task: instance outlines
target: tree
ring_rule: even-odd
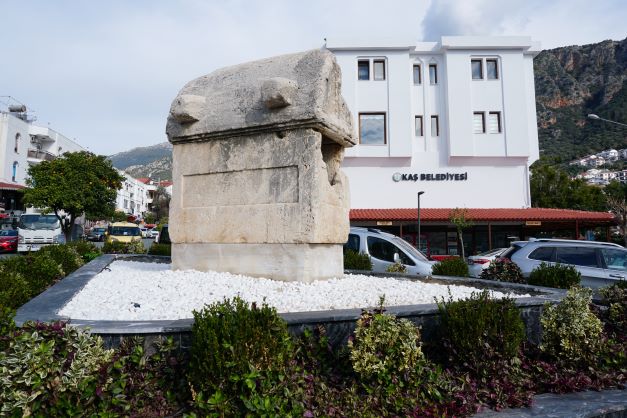
[[[604,192],[607,198],[607,204],[608,208],[614,215],[618,223],[619,230],[623,238],[624,244],[627,248],[627,184],[624,184],[617,181],[613,181],[605,187]]]
[[[450,222],[456,227],[461,246],[461,255],[462,259],[465,259],[465,254],[463,238],[463,229],[467,228],[472,226],[472,222],[468,217],[468,211],[469,210],[465,209],[456,208],[450,211],[449,218]]]
[[[71,240],[75,219],[83,214],[90,218],[104,218],[110,216],[114,211],[117,192],[121,187],[123,178],[112,166],[111,162],[104,156],[98,156],[88,152],[80,152],[66,153],[61,157],[51,161],[44,161],[29,168],[26,182],[28,187],[24,193],[24,201],[27,205],[38,207],[45,211],[53,211],[60,221],[62,229],[67,241]]]
[[[596,211],[605,211],[607,204],[606,198],[601,188],[587,184],[584,180],[580,179],[571,180],[566,173],[546,164],[535,165],[533,165],[530,183],[532,207],[557,208]]]
[[[119,210],[115,210],[113,214],[111,216],[112,221],[115,222],[126,222],[128,218],[128,216],[126,213],[126,212]]]

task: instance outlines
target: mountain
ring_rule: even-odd
[[[612,148],[616,149],[627,148],[627,128],[601,121],[588,119],[587,114],[595,114],[606,119],[627,123],[627,38],[621,41],[608,40],[595,44],[562,47],[543,51],[535,58],[534,63],[538,130],[541,155],[558,164],[565,164],[576,158]],[[137,148],[109,157],[115,167],[125,170],[134,177],[171,178],[171,144],[165,142],[154,146]]]
[[[606,119],[627,123],[627,39],[620,41],[604,41],[599,43],[580,46],[571,46],[542,51],[534,61],[539,142],[542,156],[552,158],[556,163],[561,163],[606,149],[614,148],[618,149],[627,147],[627,129],[617,125],[587,118],[587,114],[595,114]]]
[[[168,141],[151,146],[134,148],[130,150],[116,154],[109,157],[114,167],[125,171],[135,178],[142,177],[150,177],[154,179],[172,179],[171,171],[172,167],[172,146]]]

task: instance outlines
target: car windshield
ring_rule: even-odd
[[[117,227],[112,227],[111,230],[110,234],[116,236],[138,236],[141,234],[139,228],[137,227],[129,227],[115,226]]]
[[[395,237],[393,241],[396,244],[402,249],[411,255],[418,260],[426,262],[429,262],[427,258],[420,252],[414,247],[406,241],[399,237]]]
[[[105,232],[105,228],[94,228],[92,231],[92,232],[97,233],[103,233]]]
[[[1,230],[0,232],[0,236],[16,236],[18,235],[17,231],[13,230]]]
[[[56,215],[47,215],[30,214],[26,215],[22,215],[20,219],[19,227],[23,229],[29,229],[33,230],[38,229],[42,229],[53,230],[59,228],[59,221]]]

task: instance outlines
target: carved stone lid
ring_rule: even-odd
[[[327,50],[320,49],[293,54],[279,56],[220,69],[186,84],[172,103],[166,129],[169,140],[173,143],[200,141],[258,133],[304,128],[318,129],[325,136],[346,147],[354,145],[352,117],[341,95],[341,72],[333,54]]]

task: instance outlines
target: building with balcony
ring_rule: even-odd
[[[136,179],[122,171],[118,170],[119,174],[124,176],[121,189],[118,190],[116,201],[116,210],[125,212],[128,215],[134,216],[138,219],[142,218],[144,213],[149,210],[149,205],[152,201],[149,191],[151,189],[150,185],[143,181],[146,179]]]
[[[477,217],[464,235],[466,254],[509,245],[509,241],[537,235],[550,229],[570,229],[569,234],[579,237],[579,228],[593,226],[601,218],[611,223],[611,217],[604,214],[588,219],[585,214],[548,210],[544,224],[542,210],[531,209],[529,167],[539,156],[533,65],[533,59],[540,51],[540,45],[527,37],[477,37],[443,36],[440,41],[399,44],[327,42],[325,47],[334,53],[342,72],[342,93],[354,117],[357,145],[346,150],[342,168],[350,180],[351,225],[379,227],[401,236],[412,243],[417,244],[417,199],[421,199],[424,214],[420,241],[424,250],[433,254],[458,254],[456,233],[446,216],[453,208],[468,208],[468,213]]]

